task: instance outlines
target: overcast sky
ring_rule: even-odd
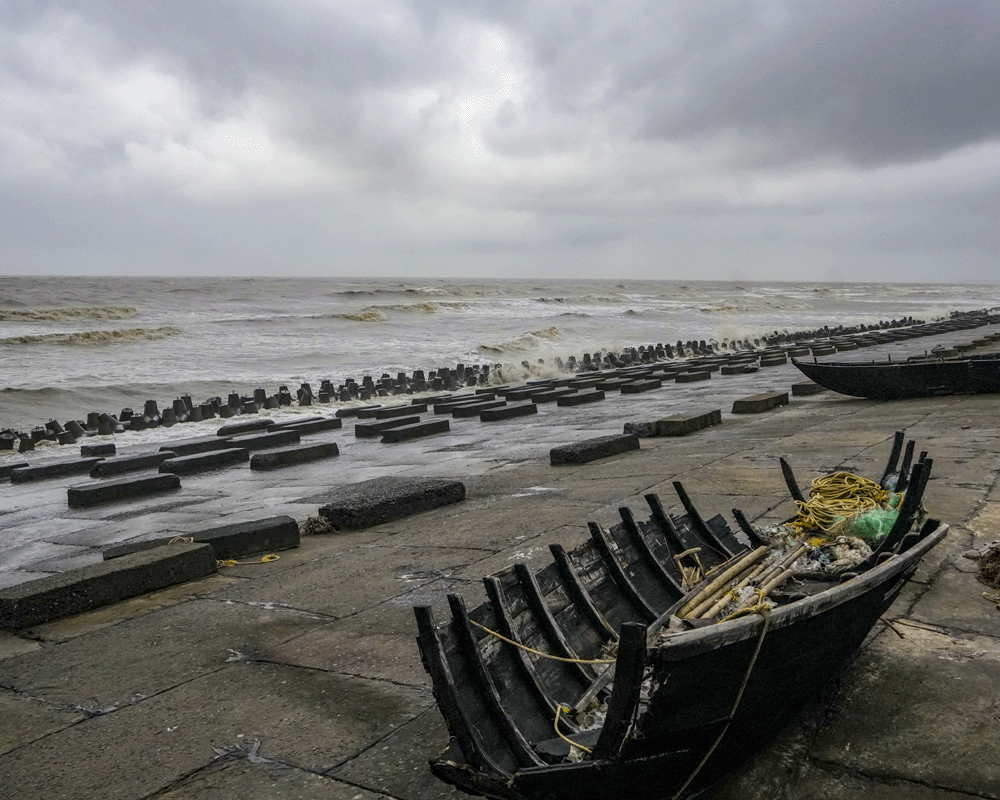
[[[1000,10],[998,1],[616,0],[127,0],[74,2],[6,0],[0,4],[0,274],[512,276],[1000,282]]]

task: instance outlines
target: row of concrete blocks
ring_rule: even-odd
[[[297,547],[301,541],[298,523],[289,516],[281,516],[187,532],[178,532],[176,536],[129,543],[104,550],[102,562],[0,589],[0,629],[18,631],[181,583],[202,578],[214,573],[225,561]],[[323,504],[317,511],[335,530],[357,530],[464,500],[466,487],[461,482],[435,479],[381,478],[335,489],[317,500]]]

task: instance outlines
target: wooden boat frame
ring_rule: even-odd
[[[627,507],[619,510],[623,521],[607,530],[590,522],[590,540],[570,552],[551,545],[552,563],[534,573],[521,563],[483,579],[489,601],[469,612],[459,595],[448,595],[451,621],[438,626],[430,606],[415,607],[421,656],[451,736],[449,748],[430,764],[436,776],[470,793],[509,800],[604,800],[616,792],[640,800],[694,796],[742,763],[796,716],[821,685],[842,670],[915,570],[924,554],[944,538],[949,527],[931,519],[911,533],[932,464],[923,452],[910,470],[898,467],[904,436],[898,432],[882,478],[907,489],[894,528],[867,561],[839,580],[809,580],[777,597],[779,606],[730,620],[681,622],[676,613],[721,570],[763,548],[759,535],[737,510],[733,511],[745,542],[718,516],[704,520],[679,482],[674,484],[685,512],[669,516],[656,495],[647,495],[652,517],[640,524]],[[573,721],[567,711],[585,712],[596,697],[607,703],[603,724],[593,727]],[[681,564],[695,560],[694,548],[709,576],[689,590],[681,584]],[[786,462],[781,468],[792,496],[802,495]],[[610,643],[618,651],[613,659],[600,656]],[[910,441],[902,467],[908,467],[914,448]],[[660,634],[671,617],[673,631]]]

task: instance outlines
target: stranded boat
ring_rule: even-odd
[[[935,360],[925,359],[902,362],[808,362],[792,359],[792,363],[812,381],[836,392],[853,396],[882,400],[887,400],[969,393],[1000,393],[1000,354],[986,354],[968,358]]]
[[[488,602],[470,611],[458,595],[449,595],[451,621],[438,625],[429,606],[416,607],[419,649],[451,736],[447,749],[430,763],[435,776],[468,792],[508,800],[603,800],[617,796],[648,800],[695,796],[743,763],[794,717],[822,684],[841,671],[916,568],[922,557],[946,535],[947,526],[931,519],[914,529],[932,462],[922,453],[910,472],[911,441],[901,468],[896,470],[904,438],[899,432],[880,483],[905,490],[887,535],[846,572],[828,568],[801,572],[802,556],[813,549],[805,541],[770,545],[737,509],[735,532],[720,515],[704,520],[679,482],[675,484],[684,513],[668,514],[656,495],[647,495],[652,517],[642,523],[623,507],[620,522],[609,529],[590,523],[590,540],[570,552],[552,545],[553,563],[534,573],[521,563],[484,579]],[[807,504],[787,464],[781,463],[789,489],[802,508]]]

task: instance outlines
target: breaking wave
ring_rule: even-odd
[[[387,318],[378,309],[370,308],[354,313],[347,313],[331,315],[333,317],[340,318],[352,321],[367,322],[378,322],[383,321]]]
[[[491,345],[482,343],[479,347],[480,351],[488,353],[521,352],[537,349],[546,340],[556,339],[562,334],[557,327],[551,327],[540,331],[527,332],[516,338],[502,343]]]
[[[18,322],[35,321],[57,321],[84,318],[97,319],[123,319],[135,314],[137,309],[127,306],[115,306],[113,307],[74,307],[47,309],[0,310],[0,321],[14,321]]]
[[[0,339],[0,345],[66,344],[103,344],[162,339],[180,333],[182,329],[174,326],[164,326],[157,328],[138,328],[130,329],[85,331],[70,333],[56,333],[18,336]]]

